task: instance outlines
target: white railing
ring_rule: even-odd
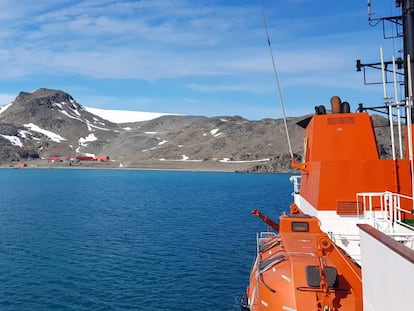
[[[414,228],[403,221],[405,219],[404,215],[411,215],[409,212],[401,207],[401,202],[408,201],[410,206],[412,206],[413,198],[408,196],[387,191],[385,192],[373,192],[357,193],[357,204],[358,210],[364,214],[365,218],[373,221],[375,228],[385,233],[390,234],[396,233],[401,231],[396,229],[396,224],[411,231],[414,235]]]
[[[260,251],[260,246],[267,242],[268,241],[273,238],[277,235],[275,232],[267,231],[265,232],[263,232],[257,233],[256,242],[256,249],[258,255]]]
[[[300,193],[300,189],[301,177],[300,175],[294,175],[289,178],[290,182],[294,184],[293,185],[294,190],[293,194],[298,194]]]

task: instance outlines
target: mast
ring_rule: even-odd
[[[413,112],[412,108],[413,100],[413,92],[414,88],[412,74],[414,71],[414,62],[410,60],[414,59],[414,0],[397,0],[396,2],[397,6],[401,6],[402,13],[403,35],[404,58],[405,94],[407,109],[407,125],[408,147],[410,164],[412,196],[414,196],[414,162],[413,158],[412,123]],[[413,199],[412,213],[414,213],[414,201]]]
[[[403,48],[402,49],[402,58],[395,59],[393,55],[393,61],[384,61],[381,50],[381,63],[370,63],[364,64],[359,60],[356,61],[357,71],[364,71],[364,84],[380,84],[377,82],[367,82],[366,75],[366,68],[381,69],[382,73],[382,80],[384,92],[384,108],[388,108],[386,114],[388,114],[390,124],[393,158],[394,162],[396,160],[394,147],[393,118],[394,118],[393,109],[397,108],[398,122],[400,127],[400,101],[397,92],[397,83],[404,86],[404,101],[406,110],[405,117],[407,132],[407,144],[406,148],[407,156],[410,162],[412,196],[414,196],[414,165],[413,130],[412,121],[414,117],[413,101],[414,81],[413,77],[414,67],[414,0],[395,0],[395,6],[401,10],[401,16],[391,16],[379,18],[372,18],[375,16],[371,12],[371,0],[367,0],[368,4],[368,20],[370,26],[376,26],[381,23],[383,27],[383,39],[393,39],[398,38],[402,39]],[[395,104],[391,103],[386,95],[386,83],[394,83]],[[391,35],[387,34],[385,24],[390,24],[395,28]],[[390,82],[387,77],[392,72],[393,78]],[[388,69],[387,65],[392,65],[393,70]],[[399,140],[401,143],[401,132],[399,129]],[[402,159],[402,149],[400,144],[400,156]],[[414,201],[413,199],[412,213],[414,214]],[[360,110],[363,109],[361,104]],[[384,111],[374,110],[378,112]],[[398,180],[396,184],[398,188]],[[397,75],[399,76],[398,82]]]
[[[409,96],[409,89],[413,90],[414,88],[413,79],[409,80],[407,73],[409,72],[408,66],[410,66],[410,71],[414,73],[414,62],[411,61],[411,65],[407,61],[408,57],[406,56],[410,55],[411,59],[414,59],[414,0],[397,0],[396,3],[397,7],[401,7],[402,13],[403,40],[404,53],[404,57],[405,87],[405,97],[408,98]]]
[[[377,18],[373,18],[374,14],[370,11],[372,10],[371,0],[368,0],[368,21],[370,26],[376,26],[381,23],[383,30],[383,39],[389,39],[402,38],[403,47],[402,54],[403,52],[402,58],[396,58],[394,65],[392,61],[386,61],[374,63],[362,63],[360,59],[356,60],[356,65],[357,71],[364,71],[364,83],[367,85],[384,83],[383,82],[367,81],[365,69],[368,68],[383,70],[386,74],[394,72],[387,67],[392,65],[396,66],[397,70],[403,70],[396,72],[399,79],[398,83],[404,84],[404,98],[408,99],[409,95],[409,89],[414,89],[414,80],[407,77],[408,70],[410,65],[411,72],[414,72],[414,61],[409,65],[407,59],[409,54],[412,60],[414,57],[414,0],[396,0],[395,4],[397,8],[401,8],[401,15],[397,16],[392,16]],[[392,35],[386,32],[386,23],[391,24],[395,29]],[[385,83],[391,83],[386,75],[385,77]]]

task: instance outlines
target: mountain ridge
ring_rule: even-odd
[[[12,166],[19,162],[25,161],[38,166],[60,165],[47,162],[48,157],[67,157],[105,155],[111,160],[105,163],[82,163],[86,166],[169,169],[191,169],[266,172],[291,172],[285,129],[283,120],[269,118],[256,121],[248,120],[239,116],[220,116],[214,117],[175,115],[163,115],[149,120],[123,123],[114,123],[92,113],[65,91],[42,88],[31,93],[21,92],[11,104],[0,112],[0,166]],[[287,118],[287,124],[294,153],[301,154],[303,145],[303,129],[295,123],[309,116]]]

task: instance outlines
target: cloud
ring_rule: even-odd
[[[2,8],[15,19],[0,23],[2,36],[9,36],[10,40],[0,47],[0,63],[3,68],[3,77],[21,77],[45,73],[60,74],[76,74],[96,78],[131,78],[148,80],[165,79],[194,76],[231,76],[259,72],[270,72],[269,55],[264,44],[258,44],[265,40],[263,27],[258,8],[254,6],[234,6],[195,5],[192,1],[149,0],[145,1],[69,1],[47,2],[37,6],[28,1],[21,11],[16,9],[17,5],[10,3]],[[312,58],[312,62],[302,62],[300,66],[295,66],[287,61],[279,64],[281,71],[305,71],[317,67],[323,69],[330,52],[329,46],[323,49],[305,52],[292,50],[286,47],[281,53],[276,52],[283,60]],[[275,33],[284,33],[286,37],[292,34],[292,28],[303,30],[304,23],[298,20],[293,24],[282,24],[282,28]]]
[[[253,95],[274,95],[274,76],[260,9],[257,2],[236,1],[148,0],[77,0],[12,1],[6,0],[0,2],[0,78],[3,84],[10,81],[24,84],[27,80],[34,84],[51,82],[54,86],[62,84],[81,91],[73,94],[83,104],[91,105],[93,97],[109,109],[111,105],[143,109],[148,106],[150,111],[167,111],[176,112],[166,105],[166,94],[174,93],[170,101],[176,103],[177,112],[186,113],[185,109],[192,106],[179,106],[178,102],[185,97],[198,96],[204,100],[200,106],[216,103],[209,108],[222,110],[230,102],[248,100],[249,104],[229,105],[236,110],[250,105],[252,110],[262,108],[253,101]],[[363,83],[355,75],[354,59],[376,54],[370,46],[376,38],[367,29],[364,18],[365,10],[356,5],[298,0],[273,1],[264,0],[264,7],[274,55],[283,93],[296,93],[299,88],[303,94],[306,86],[326,91],[348,88],[352,90]],[[139,84],[152,90],[135,90],[134,97],[142,97],[141,101],[126,98],[118,82],[117,94],[101,87],[115,81],[134,80],[134,85]],[[321,6],[326,6],[330,13],[320,10]],[[366,28],[361,28],[361,19]],[[222,103],[218,98],[223,95]],[[208,99],[211,95],[216,100]],[[169,89],[172,84],[175,90]]]
[[[250,83],[242,84],[235,84],[231,85],[227,84],[221,84],[213,85],[193,83],[190,83],[185,85],[188,89],[203,93],[222,92],[234,92],[241,93],[239,92],[245,93],[243,92],[250,93],[266,93],[273,90],[266,85],[260,84],[254,85]]]
[[[0,36],[7,39],[0,45],[0,49],[3,78],[28,76],[45,73],[60,74],[73,73],[96,78],[132,78],[149,80],[202,75],[223,75],[260,70],[264,66],[256,59],[257,55],[246,55],[245,41],[240,40],[239,33],[243,33],[244,39],[256,36],[254,26],[251,32],[248,21],[245,26],[239,21],[247,19],[251,9],[244,7],[219,8],[210,6],[201,6],[185,1],[125,1],[120,3],[111,1],[87,1],[69,2],[61,1],[59,5],[41,6],[28,5],[19,12],[12,3],[6,12],[17,19],[0,22]],[[238,54],[244,51],[244,56]]]

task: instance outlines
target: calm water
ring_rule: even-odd
[[[238,301],[245,289],[255,252],[255,233],[266,229],[266,225],[249,213],[256,207],[276,220],[281,211],[287,210],[292,200],[289,175],[151,171],[108,170],[4,169],[0,171],[0,310],[225,310],[239,310]]]

